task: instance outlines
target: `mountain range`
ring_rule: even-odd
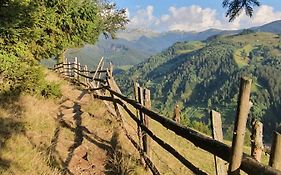
[[[126,67],[130,66],[135,65],[144,61],[153,55],[159,52],[177,42],[187,41],[191,41],[195,40],[200,41],[205,40],[210,37],[213,36],[226,34],[231,35],[236,34],[241,32],[241,30],[229,30],[209,29],[205,31],[201,32],[194,32],[172,31],[159,33],[154,31],[133,29],[126,29],[128,30],[118,32],[117,39],[105,39],[102,35],[96,45],[87,45],[82,48],[77,48],[69,49],[66,53],[66,57],[71,59],[77,56],[83,64],[86,64],[92,67],[97,64],[97,63],[101,57],[104,57],[107,62],[111,61],[117,66]],[[251,28],[250,29],[255,31],[264,32],[271,32],[279,34],[281,33],[281,20],[280,20],[262,26]]]

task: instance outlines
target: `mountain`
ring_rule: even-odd
[[[277,20],[279,21],[276,21],[263,25],[259,27],[250,28],[253,30],[259,32],[269,32],[279,34],[281,34],[281,20]]]
[[[132,82],[137,80],[141,84],[149,88],[151,91],[154,109],[168,116],[172,116],[173,109],[177,103],[182,109],[183,124],[201,126],[200,123],[209,124],[208,113],[209,109],[216,109],[222,113],[225,133],[228,138],[232,135],[231,127],[234,121],[240,78],[242,75],[250,76],[253,80],[251,99],[254,105],[251,109],[250,118],[257,118],[263,121],[264,125],[266,139],[269,140],[272,130],[278,128],[281,122],[281,62],[281,40],[280,35],[271,33],[257,32],[252,31],[248,32],[243,31],[242,33],[234,35],[223,35],[210,38],[204,41],[192,41],[179,42],[161,52],[149,58],[148,60],[133,67],[126,72],[116,77],[124,92],[131,93],[127,91],[132,88]]]
[[[161,33],[157,33],[149,31],[133,30],[129,30],[120,32],[118,36],[119,38],[114,40],[112,39],[106,39],[101,36],[99,42],[95,45],[87,45],[83,48],[79,48],[69,49],[65,54],[67,58],[73,59],[74,57],[78,57],[83,64],[87,64],[91,66],[96,65],[100,58],[103,56],[107,62],[112,61],[115,65],[119,66],[134,65],[139,63],[145,60],[151,56],[157,53],[170,46],[176,42],[190,40],[204,40],[213,35],[217,35],[223,31],[219,30],[212,29],[200,33],[192,32],[172,31]]]
[[[241,32],[241,30],[227,30],[209,29],[205,31],[201,32],[192,32],[174,31],[164,32],[160,33],[148,30],[130,29],[126,29],[128,30],[118,32],[117,39],[106,39],[102,36],[100,37],[99,42],[95,45],[87,45],[82,48],[69,49],[66,53],[66,57],[72,59],[77,56],[83,64],[87,64],[91,67],[94,67],[102,56],[105,57],[106,62],[112,61],[116,66],[126,68],[129,66],[135,65],[144,61],[151,56],[165,49],[175,43],[175,42],[190,41],[194,40],[199,41],[205,40],[211,36],[222,35],[231,35],[236,34]],[[258,27],[250,28],[250,30],[264,32],[270,32],[274,33],[281,34],[281,21],[277,21]]]

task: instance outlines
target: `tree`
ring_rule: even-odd
[[[22,58],[34,58],[38,60],[55,56],[62,54],[66,48],[81,46],[86,43],[93,44],[96,42],[100,34],[103,33],[108,37],[110,36],[114,37],[117,30],[122,29],[128,21],[124,9],[116,9],[115,5],[110,4],[105,1],[91,0],[10,0],[0,1],[0,49],[16,55]]]
[[[67,48],[83,46],[85,43],[94,44],[102,33],[109,37],[114,37],[116,32],[120,29],[124,29],[125,24],[128,22],[124,9],[116,9],[115,4],[110,4],[105,0],[0,0],[0,76],[1,80],[0,89],[0,95],[7,92],[12,91],[44,92],[45,94],[47,85],[43,81],[43,74],[37,60],[61,56]]]
[[[235,20],[236,17],[240,15],[243,10],[245,10],[247,16],[248,16],[252,17],[253,13],[253,7],[256,6],[260,6],[260,2],[257,0],[223,0],[223,4],[222,2],[223,7],[227,8],[226,17],[229,17],[229,20],[230,22]]]

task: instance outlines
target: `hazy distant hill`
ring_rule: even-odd
[[[108,61],[113,61],[114,64],[118,66],[130,65],[134,65],[139,63],[145,60],[151,56],[157,53],[170,46],[176,42],[196,40],[204,40],[211,36],[223,34],[229,34],[227,35],[235,34],[240,32],[240,30],[235,31],[231,31],[214,29],[210,29],[199,33],[193,32],[172,31],[161,33],[159,33],[147,30],[129,29],[131,30],[127,30],[119,32],[118,37],[119,39],[114,40],[110,39],[105,40],[102,36],[99,42],[95,45],[87,45],[83,48],[79,49],[71,49],[65,54],[69,58],[79,57],[82,63],[92,66],[96,65],[99,59],[103,56]],[[257,31],[266,32],[281,33],[281,21],[277,21],[258,27],[252,28],[250,29]]]
[[[114,64],[118,66],[130,65],[134,65],[139,63],[145,60],[151,56],[157,53],[170,46],[176,42],[182,41],[197,40],[204,40],[211,36],[219,34],[222,31],[220,30],[211,29],[206,31],[198,33],[193,32],[189,32],[173,31],[162,33],[157,33],[149,31],[132,30],[124,31],[119,34],[119,39],[114,40],[110,39],[105,39],[101,37],[99,42],[95,45],[87,45],[83,48],[77,49],[69,49],[66,54],[66,57],[70,58],[79,57],[83,64],[96,65],[99,59],[103,56],[108,61],[113,61]]]
[[[259,27],[256,27],[250,29],[257,31],[258,32],[269,32],[279,34],[281,34],[281,20],[277,20],[279,21],[276,21],[263,25]]]
[[[200,42],[180,42],[175,44],[162,52],[151,57],[148,60],[129,69],[127,73],[119,75],[118,80],[123,89],[123,93],[132,90],[132,81],[137,80],[152,91],[153,103],[154,108],[167,115],[171,116],[174,107],[177,103],[183,108],[184,123],[197,122],[204,122],[208,125],[208,108],[216,109],[222,112],[225,130],[228,130],[234,121],[239,83],[239,79],[243,74],[253,78],[253,83],[251,99],[254,104],[251,114],[251,117],[259,118],[264,122],[267,139],[271,136],[271,131],[281,124],[281,65],[281,40],[280,36],[272,33],[256,33],[250,30],[246,30],[239,34],[231,36],[219,36]],[[226,132],[231,134],[231,131]]]

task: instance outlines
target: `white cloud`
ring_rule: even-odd
[[[216,27],[221,25],[220,21],[216,19],[216,10],[210,9],[211,8],[206,8],[204,9],[199,6],[198,6],[192,5],[194,6],[175,8],[177,7],[170,7],[169,9],[169,13],[161,17],[161,21],[162,25],[167,26],[168,29],[171,30],[198,31],[205,30],[212,27]]]
[[[236,18],[234,22],[229,23],[227,18],[222,14],[218,15],[216,9],[207,8],[203,8],[199,6],[195,5],[184,7],[179,7],[179,8],[172,6],[169,8],[167,13],[162,15],[159,17],[154,16],[154,7],[150,5],[143,9],[139,9],[134,16],[130,18],[131,22],[130,21],[129,27],[134,28],[141,28],[164,31],[171,30],[196,31],[202,31],[210,28],[227,29],[233,29],[246,28],[260,25],[271,22],[276,20],[281,19],[281,12],[275,11],[273,7],[265,5],[263,5],[255,9],[254,14],[252,18],[250,18],[243,13],[238,17]]]
[[[253,17],[252,23],[258,25],[259,25],[271,22],[276,20],[280,20],[281,18],[281,12],[275,11],[273,7],[265,5],[262,5],[255,13]]]
[[[136,28],[152,28],[156,25],[159,24],[159,19],[153,15],[154,9],[154,7],[150,5],[145,8],[147,9],[141,9],[136,12],[136,15],[131,18],[130,19],[129,27]]]

